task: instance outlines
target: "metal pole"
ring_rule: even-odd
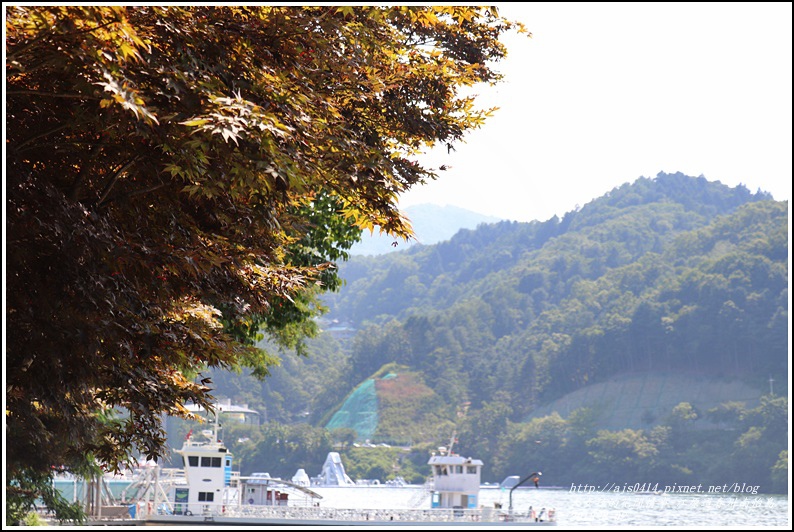
[[[512,500],[513,491],[528,480],[532,479],[534,477],[539,477],[543,474],[540,472],[534,472],[529,475],[523,479],[510,489],[509,496],[509,513],[512,514],[513,507]]]
[[[154,511],[157,515],[157,509],[160,502],[160,493],[159,478],[160,468],[159,464],[155,464],[154,467],[155,482],[154,491]],[[151,517],[151,511],[148,516]]]

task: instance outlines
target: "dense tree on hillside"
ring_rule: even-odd
[[[577,219],[578,230],[557,237],[538,250],[529,251],[517,262],[506,260],[502,268],[470,278],[453,270],[431,276],[438,269],[435,250],[413,250],[367,263],[370,276],[353,279],[340,296],[345,303],[338,316],[350,319],[366,309],[369,320],[355,358],[384,364],[395,360],[424,370],[429,383],[438,382],[446,391],[464,385],[466,396],[441,394],[451,401],[470,400],[478,404],[505,388],[521,399],[514,404],[515,413],[527,413],[539,404],[623,371],[688,371],[749,379],[785,373],[787,267],[782,258],[787,247],[785,205],[767,201],[750,202],[710,222],[701,216],[701,228],[688,232],[681,206],[665,201],[644,206],[632,205],[605,217],[599,208],[585,209],[595,214],[597,223]],[[488,257],[518,254],[501,248],[519,246],[514,226],[496,223],[504,231],[494,234],[494,227],[478,228],[503,243],[467,251],[469,263],[478,263]],[[421,343],[412,339],[417,321],[422,320]],[[447,248],[459,239],[478,241],[466,231],[448,243]],[[352,365],[370,368],[360,378],[378,369],[370,363]],[[388,288],[389,302],[381,307],[380,301]],[[395,326],[394,315],[403,319],[404,327]],[[419,283],[425,288],[422,292],[407,288]],[[385,334],[384,317],[391,320]],[[407,335],[410,348],[402,349]],[[390,309],[382,315],[376,309]]]
[[[605,474],[617,485],[653,481],[643,489],[663,489],[665,485],[681,484],[731,485],[737,476],[763,493],[786,493],[787,486],[779,481],[787,472],[786,437],[787,426],[786,413],[788,406],[784,397],[763,396],[759,408],[749,409],[735,403],[723,405],[725,410],[737,413],[722,429],[708,429],[697,425],[706,421],[695,415],[697,405],[683,403],[672,409],[662,423],[647,430],[595,430],[588,409],[573,411],[566,420],[556,413],[521,423],[510,423],[507,430],[500,430],[496,448],[500,449],[487,473],[488,481],[498,481],[508,475],[541,470],[546,481],[559,485],[574,483],[599,483]]]
[[[456,451],[463,456],[480,457],[494,457],[501,454],[499,447],[500,443],[508,432],[509,420],[512,410],[506,393],[502,392],[489,401],[472,410],[463,419],[458,421],[458,427]]]
[[[500,17],[494,8],[463,7],[125,6],[11,6],[6,13],[7,235],[7,482],[9,497],[32,503],[36,491],[22,491],[17,481],[57,467],[69,468],[90,452],[107,467],[116,468],[135,447],[154,458],[163,448],[160,413],[185,415],[184,402],[209,403],[208,387],[191,376],[205,367],[251,366],[264,375],[275,358],[252,346],[259,329],[282,343],[299,346],[301,337],[314,332],[312,318],[319,310],[318,292],[339,285],[332,262],[343,259],[362,229],[378,228],[396,236],[410,236],[410,226],[397,209],[397,195],[435,176],[434,170],[417,165],[414,155],[427,145],[455,143],[490,114],[459,89],[501,79],[491,66],[507,53],[498,39],[505,31],[524,28]],[[108,425],[99,414],[120,406],[130,415]]]
[[[323,404],[318,398],[334,393],[344,395],[348,392],[349,356],[344,353],[339,344],[331,335],[321,334],[314,338],[308,339],[306,344],[311,356],[291,356],[290,350],[276,347],[272,342],[261,341],[258,345],[279,355],[279,365],[269,368],[270,376],[264,380],[256,378],[251,369],[242,368],[238,371],[230,371],[220,368],[212,368],[204,373],[212,379],[214,390],[220,390],[223,396],[236,404],[246,404],[250,408],[261,413],[263,422],[275,421],[281,423],[306,422],[314,412],[316,404]]]
[[[466,399],[479,405],[499,390],[509,390],[518,399],[513,406],[517,417],[527,413],[539,404],[622,371],[691,371],[749,380],[786,374],[787,223],[785,203],[767,201],[768,195],[679,175],[660,174],[655,180],[641,179],[587,205],[570,216],[567,232],[557,222],[557,235],[534,248],[540,224],[495,224],[461,232],[448,242],[366,261],[365,269],[355,257],[340,273],[350,281],[344,291],[331,297],[338,318],[357,323],[359,319],[381,323],[386,319],[425,320],[421,345],[412,341],[410,355],[391,348],[395,358],[427,371],[427,381],[452,386],[437,371],[454,369],[459,381],[467,384]],[[379,314],[385,278],[390,278],[389,314]],[[686,195],[694,196],[709,209],[689,200],[684,204],[676,202]],[[393,276],[394,269],[412,272],[410,276]],[[637,196],[630,203],[621,199],[628,194]],[[432,363],[439,360],[451,360],[449,365]]]

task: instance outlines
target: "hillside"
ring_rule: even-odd
[[[628,428],[650,430],[671,413],[674,407],[685,401],[703,414],[731,401],[741,402],[750,408],[758,407],[761,394],[760,390],[737,380],[729,380],[670,372],[644,372],[637,375],[621,374],[599,383],[585,386],[560,398],[531,411],[527,416],[527,421],[557,413],[565,419],[577,410],[587,408],[593,411],[595,425],[602,429],[617,430]],[[713,428],[718,424],[704,421],[696,427],[702,430]]]
[[[363,331],[354,357],[354,371],[364,377],[390,361],[408,364],[424,371],[430,384],[443,382],[447,402],[481,401],[501,390],[522,393],[518,409],[522,413],[582,386],[621,371],[676,369],[755,379],[759,389],[771,373],[784,375],[786,370],[787,216],[785,204],[698,178],[663,174],[652,180],[642,178],[632,185],[624,185],[563,218],[527,224],[504,222],[458,232],[450,241],[375,258],[355,258],[340,268],[348,286],[328,299],[331,317]],[[442,367],[444,357],[454,357],[454,363]],[[447,377],[456,375],[454,391]],[[398,340],[405,342],[406,348],[394,347]]]
[[[351,429],[384,441],[443,444],[445,437],[429,429],[425,416],[410,417],[412,394],[393,395],[388,412],[376,392],[368,406],[367,430],[356,424],[365,416],[349,400],[359,390],[376,390],[390,364],[403,368],[396,375],[413,375],[434,408],[425,411],[448,433],[457,426],[462,454],[491,457],[497,478],[519,466],[536,429],[559,434],[558,449],[589,460],[577,470],[593,473],[618,457],[603,450],[624,441],[638,449],[637,465],[654,458],[667,476],[687,480],[694,470],[706,475],[706,455],[723,461],[750,460],[749,452],[768,481],[779,450],[780,419],[769,412],[788,408],[775,397],[763,398],[770,377],[775,379],[777,393],[788,392],[788,205],[764,194],[680,174],[660,174],[615,189],[563,217],[528,223],[500,222],[460,231],[447,241],[376,256],[355,256],[339,267],[347,285],[325,298],[330,311],[321,323],[329,331],[311,344],[309,360],[296,363],[285,353],[285,365],[254,392],[273,420],[304,421],[328,430]],[[732,432],[720,436],[723,447],[703,447],[696,438],[715,427]],[[749,442],[733,443],[744,431],[770,436],[753,451],[741,451]],[[643,386],[658,395],[655,405],[642,404]],[[695,459],[687,473],[672,466]],[[547,460],[573,460],[548,450]],[[709,402],[689,392],[708,390]],[[614,436],[600,431],[635,431]]]
[[[403,366],[388,364],[375,375],[365,380],[348,395],[339,409],[335,411],[329,421],[321,424],[330,430],[342,428],[350,428],[356,431],[358,441],[388,442],[404,445],[413,441],[411,434],[415,432],[430,434],[437,434],[440,427],[446,426],[447,431],[451,428],[445,423],[443,409],[439,409],[440,401],[434,391],[424,384],[421,375]]]

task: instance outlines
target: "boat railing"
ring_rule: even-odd
[[[223,517],[284,519],[349,521],[364,522],[368,521],[377,522],[393,521],[398,522],[446,522],[450,523],[477,522],[489,523],[502,522],[530,522],[530,515],[522,513],[515,513],[487,507],[475,509],[452,508],[436,509],[356,509],[330,508],[311,506],[265,506],[244,505],[224,508]]]

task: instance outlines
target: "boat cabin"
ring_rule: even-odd
[[[214,431],[206,431],[202,440],[196,440],[190,433],[181,449],[176,452],[182,456],[186,485],[175,486],[174,493],[174,512],[180,514],[202,515],[214,511],[225,503],[225,488],[230,486],[232,473],[232,456],[227,449],[216,437]]]
[[[433,490],[431,498],[431,508],[449,508],[468,509],[477,508],[483,462],[480,460],[459,456],[441,447],[438,454],[433,454],[428,463],[431,467],[433,478]]]
[[[289,502],[289,494],[281,490],[276,487],[281,480],[279,479],[272,479],[268,473],[253,473],[251,476],[242,481],[242,486],[244,497],[244,502],[250,505],[283,506],[288,506]]]

